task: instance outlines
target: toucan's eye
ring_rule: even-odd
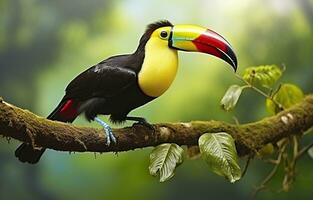
[[[166,39],[168,35],[169,34],[165,31],[161,31],[160,36],[161,38]]]

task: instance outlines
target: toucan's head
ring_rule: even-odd
[[[173,49],[187,51],[200,52],[210,54],[222,59],[231,65],[236,72],[237,66],[237,59],[235,54],[231,46],[222,36],[215,32],[209,29],[203,27],[192,25],[173,25],[168,21],[160,21],[149,25],[145,33],[142,37],[140,42],[142,45],[151,39],[159,40],[159,44],[165,45]]]

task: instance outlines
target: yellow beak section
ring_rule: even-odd
[[[169,40],[169,46],[172,48],[185,51],[192,51],[201,52],[213,55],[217,57],[222,59],[228,63],[236,70],[237,68],[237,59],[235,54],[231,46],[222,36],[215,32],[209,29],[203,27],[192,25],[177,25],[172,28]]]
[[[192,41],[196,38],[198,38],[202,33],[206,31],[206,29],[202,27],[198,26],[190,25],[177,25],[173,27],[172,32],[172,47],[174,47],[180,50],[189,51],[198,51],[197,47],[196,46]]]

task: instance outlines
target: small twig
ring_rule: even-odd
[[[266,163],[273,164],[274,165],[279,164],[277,162],[277,158],[276,160],[274,159],[268,159],[263,161]]]
[[[249,155],[248,157],[243,171],[242,174],[241,178],[243,178],[247,171],[252,157],[252,155]]]
[[[287,144],[286,142],[281,148],[279,151],[278,156],[275,162],[274,167],[271,171],[261,183],[258,187],[257,186],[252,194],[252,199],[256,199],[256,195],[262,190],[266,188],[267,183],[273,178],[277,171],[280,164],[281,164],[282,158],[286,148]]]
[[[279,161],[278,159],[279,164],[275,164],[274,168],[272,170],[268,175],[262,182],[260,185],[261,186],[256,187],[256,188],[253,193],[252,195],[252,199],[256,199],[257,194],[261,191],[266,188],[266,184],[271,180],[276,173],[278,169],[279,165],[281,161],[281,157],[279,157]]]
[[[285,153],[283,157],[284,161],[284,165],[285,175],[282,184],[282,189],[280,190],[287,192],[285,191],[289,191],[291,187],[295,180],[296,172],[296,165],[297,157],[299,149],[299,143],[298,138],[297,136],[294,136],[290,137],[290,143],[292,143],[292,156],[289,160],[288,155],[288,153]]]
[[[293,157],[295,160],[298,154],[299,148],[299,144],[297,136],[292,136],[293,142]]]
[[[236,125],[240,125],[240,123],[237,117],[235,116],[233,116],[233,119]]]
[[[310,143],[310,144],[304,147],[299,151],[295,157],[296,161],[297,160],[303,155],[311,148],[313,147],[313,142]]]
[[[283,106],[272,97],[274,96],[271,96],[266,93],[260,89],[254,86],[254,85],[247,81],[243,79],[240,75],[236,74],[235,75],[236,77],[247,85],[247,87],[251,88],[252,89],[260,94],[266,98],[267,98],[273,101],[275,105],[279,107],[282,110],[284,110]]]
[[[282,86],[282,83],[280,83],[276,89],[272,94],[271,96],[273,97],[278,93]]]
[[[238,79],[242,81],[249,87],[253,89],[262,95],[267,98],[269,98],[269,95],[264,92],[258,88],[253,85],[249,82],[243,79],[240,75],[236,74],[235,75]]]

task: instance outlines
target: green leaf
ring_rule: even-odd
[[[272,154],[274,153],[275,149],[273,145],[274,144],[269,143],[265,145],[261,148],[261,149],[257,151],[257,156],[261,158]]]
[[[308,150],[308,154],[313,160],[313,147],[312,147]]]
[[[154,148],[150,155],[150,160],[149,171],[151,175],[155,176],[160,175],[160,182],[163,182],[168,180],[172,177],[174,176],[174,171],[177,166],[183,162],[183,149],[179,146],[176,144],[171,144],[165,143],[167,144],[161,144]]]
[[[291,84],[282,84],[279,90],[273,97],[274,101],[278,103],[285,109],[287,109],[297,103],[301,102],[304,97],[304,95],[301,89],[295,85]],[[275,114],[281,111],[281,110],[271,99],[267,99],[266,102],[266,106],[269,113],[274,114]]]
[[[261,85],[265,87],[270,87],[274,85],[281,76],[282,75],[282,71],[278,66],[274,65],[265,65],[263,66],[249,67],[245,69],[243,77],[244,81],[245,80],[251,84],[254,85],[256,84]]]
[[[199,143],[200,151],[204,160],[207,162],[211,170],[217,174],[226,178],[232,183],[240,179],[241,177],[241,171],[240,167],[238,163],[238,158],[234,142],[232,136],[224,132],[218,133],[207,133],[202,135],[199,139]]]
[[[279,106],[276,105],[272,100],[267,98],[266,101],[266,108],[269,114],[270,113],[272,115],[274,115],[280,112],[281,111],[281,107],[280,109]]]
[[[242,92],[242,87],[237,85],[233,85],[229,87],[225,94],[220,103],[223,109],[227,111],[228,111],[234,108],[236,105]]]

